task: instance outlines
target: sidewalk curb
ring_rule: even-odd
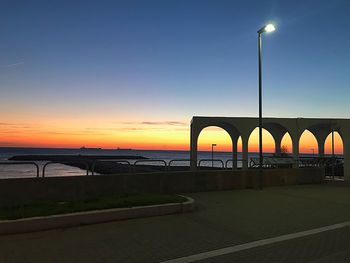
[[[195,207],[195,203],[193,199],[189,197],[180,195],[188,200],[182,203],[169,203],[157,205],[143,206],[139,206],[128,208],[117,208],[101,210],[97,210],[48,216],[27,218],[14,220],[4,220],[0,221],[0,235],[16,234],[46,230],[60,228],[74,227],[79,226],[113,221],[138,218],[166,215],[178,213],[184,213],[193,211]]]

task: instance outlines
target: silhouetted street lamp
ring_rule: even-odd
[[[336,179],[335,178],[335,160],[334,145],[334,129],[332,126],[332,180]]]
[[[315,153],[314,148],[311,148],[312,152],[312,156],[314,157]]]
[[[211,151],[212,157],[211,155],[212,159],[212,167],[214,167],[214,147],[218,145],[216,144],[212,144],[211,147],[212,145]]]
[[[258,50],[259,70],[259,181],[260,189],[262,189],[263,185],[262,171],[263,167],[263,160],[262,139],[262,34],[266,32],[267,33],[275,31],[275,28],[273,24],[268,24],[259,29],[258,32]]]

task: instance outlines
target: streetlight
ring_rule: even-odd
[[[213,163],[214,165],[214,146],[217,146],[217,144],[212,144],[211,147],[211,153],[212,157],[211,155],[212,159],[212,167],[214,167]]]
[[[332,121],[331,123],[331,127],[332,143],[331,141],[332,147],[332,179],[334,182],[335,176],[335,160],[334,145],[334,129]]]
[[[315,149],[313,148],[311,148],[312,152],[312,153],[313,159],[315,154]]]
[[[260,189],[262,189],[263,179],[262,174],[263,164],[263,160],[262,139],[262,34],[266,32],[267,33],[275,31],[275,26],[272,24],[267,24],[257,31],[258,35],[258,50],[259,70],[259,179]]]

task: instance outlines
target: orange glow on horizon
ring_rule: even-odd
[[[302,133],[302,134],[299,140],[299,152],[302,153],[313,154],[317,155],[318,153],[318,146],[317,141],[315,137],[310,131],[306,130]]]
[[[1,137],[0,146],[5,147],[26,147],[79,148],[83,146],[88,147],[97,147],[109,149],[123,148],[161,150],[189,150],[190,134],[189,128],[187,122],[169,122],[165,121],[153,122],[142,122],[138,121],[130,122],[121,122],[107,127],[104,123],[112,123],[112,121],[103,120],[94,122],[93,126],[87,125],[83,121],[77,122],[73,120],[62,122],[60,126],[51,120],[46,120],[35,124],[16,124],[9,122],[4,122],[0,123],[0,135]],[[211,151],[211,144],[216,143],[215,151],[229,152],[232,151],[232,144],[231,139],[227,132],[220,128],[216,127],[208,127],[201,132],[198,139],[198,151]],[[306,130],[302,135],[300,139],[300,153],[318,153],[318,149],[316,140],[312,133]],[[263,152],[275,152],[275,143],[271,134],[267,131],[263,129]],[[249,152],[258,152],[258,129],[256,128],[251,134],[249,140]],[[343,147],[341,138],[339,134],[335,132],[335,154],[343,154]],[[292,152],[292,140],[287,132],[282,139],[281,146],[286,146],[288,154]],[[325,154],[331,153],[331,134],[326,138],[325,147]],[[238,152],[241,152],[242,146],[241,138],[238,139]]]
[[[83,121],[77,122],[71,121],[67,121],[58,125],[49,120],[42,121],[38,124],[34,123],[30,125],[23,123],[18,124],[9,122],[0,123],[0,146],[5,147],[38,147],[67,148],[94,147],[110,149],[122,148],[143,149],[156,149],[185,150],[189,150],[189,132],[188,125],[184,122],[172,122],[162,121],[156,122],[128,121],[117,123],[108,126],[103,123],[113,123],[113,121],[96,121],[92,124],[88,125]]]
[[[216,127],[208,127],[203,130],[200,134],[198,140],[198,151],[211,151],[211,144],[217,144],[214,151],[228,152],[232,151],[232,142],[230,137],[228,133],[224,130],[220,128]],[[273,138],[271,134],[267,130],[263,129],[263,152],[275,152],[275,146]],[[258,137],[259,133],[258,128],[254,129],[249,138],[248,144],[249,146],[248,148],[249,152],[258,152],[259,150],[258,141]],[[238,149],[238,153],[242,151],[242,141],[240,137],[239,137],[237,149]]]
[[[211,144],[213,143],[217,144],[215,151],[229,152],[232,151],[232,144],[231,139],[228,133],[222,129],[217,127],[208,127],[203,130],[200,135],[198,141],[198,151],[211,151]],[[313,152],[316,156],[318,154],[318,150],[316,138],[314,136],[309,130],[305,130],[303,134],[301,135],[299,143],[299,152],[302,153],[312,154]],[[274,140],[272,136],[267,130],[263,129],[263,152],[275,153],[275,144]],[[258,138],[259,132],[257,127],[250,135],[248,144],[249,152],[259,152],[258,142]],[[288,132],[282,138],[281,143],[281,147],[285,148],[287,153],[292,153],[293,147],[292,140]],[[339,134],[335,131],[335,154],[343,154],[343,146],[341,138]],[[331,133],[327,138],[325,142],[325,154],[331,154]],[[242,152],[242,142],[240,137],[238,143],[238,152]]]
[[[291,154],[293,150],[293,146],[291,137],[289,133],[288,132],[282,137],[281,144],[281,148],[282,148],[287,152],[285,153]]]
[[[267,152],[271,153],[275,152],[275,144],[274,140],[272,136],[266,129],[262,129],[262,141],[263,147],[262,145],[263,151],[263,152]],[[250,135],[248,142],[248,152],[259,152],[259,129],[257,126]]]
[[[343,143],[341,137],[338,132],[334,132],[334,153],[337,154],[343,154]],[[325,150],[325,154],[332,154],[332,137],[331,132],[327,137],[325,141],[325,146],[324,144]]]

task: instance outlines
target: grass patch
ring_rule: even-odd
[[[138,206],[154,205],[158,204],[186,202],[185,198],[175,195],[149,194],[124,194],[120,195],[117,195],[73,201],[55,202],[46,202],[0,207],[0,220],[10,220],[40,216],[44,216],[69,213],[86,211],[107,209],[116,208],[124,208]]]

